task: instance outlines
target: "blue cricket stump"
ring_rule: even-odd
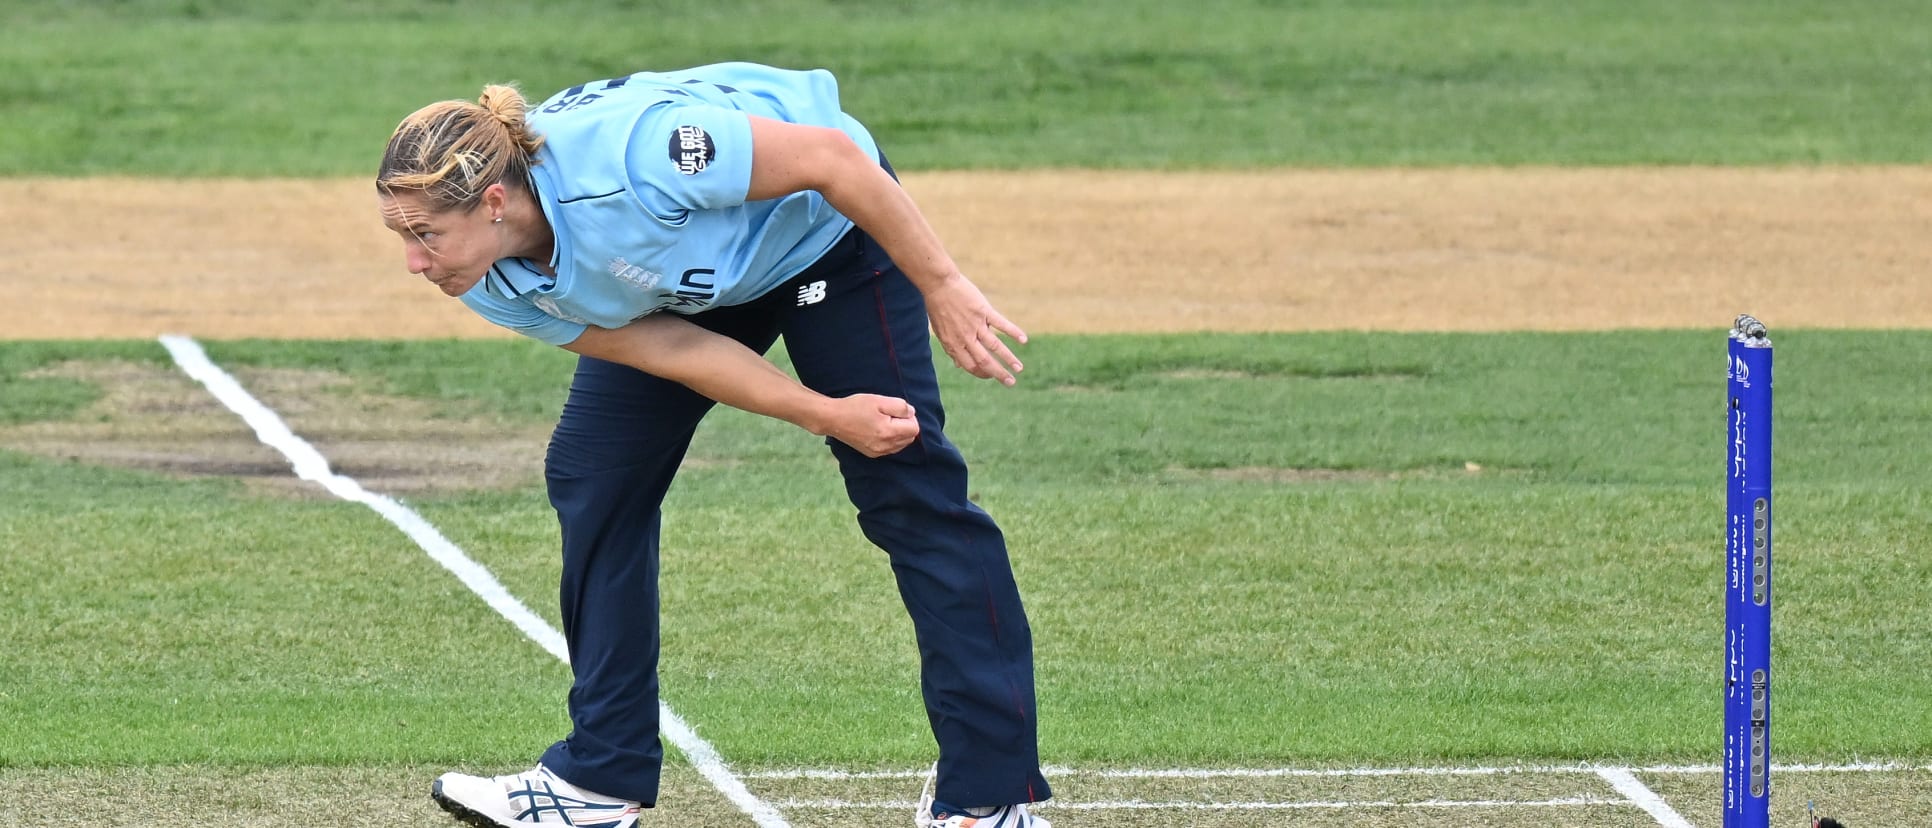
[[[1726,619],[1726,679],[1723,828],[1769,828],[1771,659],[1772,347],[1764,324],[1749,315],[1738,316],[1728,342],[1728,433]]]

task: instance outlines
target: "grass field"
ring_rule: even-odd
[[[1007,530],[1037,633],[1043,745],[1070,825],[1674,825],[1629,792],[1623,773],[1697,825],[1715,825],[1722,685],[1722,319],[1709,330],[1539,334],[1348,334],[1037,337],[1015,390],[945,375],[954,435],[976,467],[976,496]],[[540,19],[519,2],[1,1],[0,102],[25,127],[0,131],[0,175],[367,175],[392,125],[416,105],[512,78],[537,95],[589,78],[730,58],[830,67],[903,168],[1923,163],[1932,155],[1932,33],[1913,4],[1877,2],[1206,2],[1202,3],[560,2]],[[286,472],[276,456],[216,477],[171,474],[151,457],[105,465],[43,450],[66,432],[110,443],[185,411],[253,440],[152,342],[4,342],[0,344],[0,775],[0,825],[249,825],[325,816],[338,825],[442,824],[422,792],[442,769],[514,770],[564,732],[568,672],[390,525],[361,505],[256,484]],[[932,750],[916,694],[914,645],[882,556],[860,538],[822,445],[790,427],[725,410],[708,421],[667,508],[664,685],[669,704],[796,825],[899,825]],[[1810,798],[1854,825],[1911,824],[1932,810],[1931,448],[1932,392],[1919,379],[1932,331],[1779,330],[1776,758],[1802,767],[1779,779],[1778,824],[1796,824]],[[408,407],[452,436],[397,445],[392,463],[430,468],[489,431],[536,442],[560,405],[570,356],[525,342],[208,342],[209,353],[323,451],[396,431],[379,413]],[[405,500],[553,626],[557,535],[534,464],[514,467],[509,487],[441,485]],[[683,762],[672,764],[657,824],[742,825],[751,820]],[[107,376],[172,390],[121,406]]]
[[[978,497],[1007,527],[1038,628],[1044,745],[1052,762],[1075,767],[1330,767],[1539,763],[1706,764],[1718,754],[1722,413],[1714,334],[1626,332],[1591,335],[1325,335],[1042,338],[1026,350],[1031,369],[1017,390],[949,380],[956,437],[978,464]],[[6,596],[0,755],[9,768],[210,765],[236,772],[275,767],[516,766],[561,732],[566,672],[367,509],[337,501],[264,496],[231,481],[188,481],[4,453],[1,594]],[[914,688],[912,643],[881,557],[858,536],[823,448],[789,427],[726,411],[708,423],[668,508],[665,685],[669,701],[732,761],[747,768],[911,769],[931,751]],[[1932,402],[1897,356],[1932,348],[1927,333],[1799,331],[1779,337],[1778,749],[1783,762],[1932,759],[1932,691],[1924,680],[1932,639],[1916,612],[1932,583],[1923,548]],[[212,356],[244,379],[290,369],[351,377],[339,395],[421,398],[450,423],[481,419],[514,433],[552,417],[568,374],[568,355],[514,342],[212,343]],[[554,625],[555,531],[533,467],[520,488],[415,495],[410,503]],[[34,377],[70,360],[167,363],[157,344],[10,345],[6,366],[10,421],[106,416],[69,382]],[[315,438],[322,449],[382,423],[336,423]]]
[[[1932,34],[1916,4],[1870,0],[1709,0],[1473,0],[1458,3],[1114,0],[1092,3],[717,0],[656,3],[578,0],[533,5],[505,0],[311,3],[294,0],[0,0],[11,43],[0,55],[0,105],[33,129],[0,131],[0,174],[369,175],[386,137],[402,116],[432,99],[474,97],[484,82],[518,80],[536,98],[589,79],[731,59],[832,68],[842,79],[848,109],[869,123],[902,168],[1361,166],[1365,165],[1918,163],[1932,157]]]

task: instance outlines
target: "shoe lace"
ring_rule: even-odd
[[[937,765],[936,761],[926,776],[918,802],[915,807],[914,822],[916,828],[932,828],[934,821],[931,814],[931,807],[935,797]]]
[[[540,766],[530,771],[499,778],[505,782],[506,794],[513,808],[517,806],[517,800],[522,799],[527,804],[515,817],[519,820],[542,822],[546,814],[554,814],[566,824],[573,824],[570,815],[572,811],[616,815],[633,813],[636,805],[626,802],[602,802],[571,795],[557,788],[560,783],[570,790],[568,783],[556,777],[546,768]]]

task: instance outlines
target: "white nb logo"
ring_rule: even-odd
[[[821,280],[799,287],[797,306],[803,306],[820,302],[827,297],[826,282]]]

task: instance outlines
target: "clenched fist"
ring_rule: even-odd
[[[918,437],[920,430],[913,406],[900,398],[869,394],[856,394],[833,400],[826,435],[843,443],[869,457],[882,457],[902,450]]]

